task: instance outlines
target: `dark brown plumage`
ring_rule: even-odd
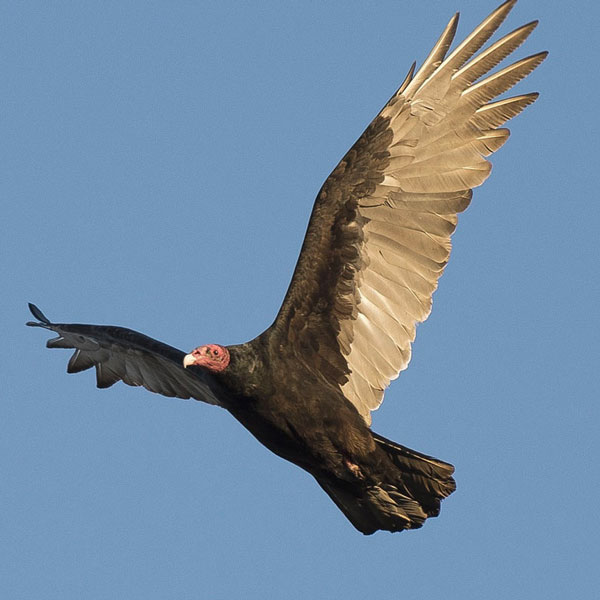
[[[450,237],[457,223],[457,214],[469,205],[473,189],[488,177],[491,165],[484,159],[508,139],[508,130],[498,128],[536,99],[537,93],[492,101],[533,70],[547,53],[533,55],[479,80],[526,39],[537,23],[524,25],[472,57],[498,28],[516,1],[508,0],[495,11],[446,58],[459,18],[455,15],[418,72],[412,67],[403,84],[326,180],[317,197],[295,273],[279,313],[271,327],[247,344],[225,347],[214,344],[202,346],[187,354],[134,331],[118,327],[51,323],[36,306],[29,306],[38,321],[27,324],[54,330],[59,336],[48,341],[48,347],[75,348],[67,370],[72,373],[95,367],[98,387],[108,387],[119,380],[168,396],[197,399],[224,407],[268,449],[308,471],[359,531],[368,534],[380,529],[394,531],[421,527],[426,518],[439,515],[440,501],[454,491],[453,466],[391,442],[370,430],[370,412],[380,405],[385,387],[408,365],[416,325],[428,317],[432,297],[450,252]]]

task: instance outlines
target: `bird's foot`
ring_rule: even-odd
[[[350,461],[349,459],[345,458],[344,460],[344,464],[353,475],[355,477],[359,479],[364,479],[365,477],[360,468],[358,465]]]

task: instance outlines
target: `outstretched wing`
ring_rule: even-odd
[[[76,373],[95,366],[98,388],[107,388],[120,380],[130,386],[142,386],[151,391],[166,396],[186,399],[191,398],[218,405],[218,401],[212,392],[207,381],[208,374],[198,367],[183,368],[183,360],[185,353],[135,331],[121,327],[77,324],[52,324],[34,304],[28,304],[32,314],[40,322],[28,322],[27,325],[46,328],[57,333],[58,337],[48,340],[46,347],[76,349],[67,366],[67,373]]]
[[[457,214],[469,206],[472,188],[482,184],[490,173],[491,165],[485,158],[502,146],[510,132],[499,127],[538,98],[536,92],[493,102],[541,63],[547,52],[532,55],[477,81],[525,41],[538,22],[532,22],[512,32],[473,57],[496,30],[517,0],[508,0],[483,21],[458,47],[445,58],[457,27],[458,13],[453,17],[417,74],[412,67],[404,83],[327,179],[316,200],[304,243],[289,290],[274,324],[263,334],[276,352],[288,352],[339,386],[369,424],[371,411],[380,405],[385,387],[409,364],[416,324],[425,320],[430,313],[433,293],[451,252],[450,237],[457,225]]]

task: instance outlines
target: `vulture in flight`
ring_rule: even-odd
[[[59,334],[47,342],[47,347],[75,349],[66,369],[71,374],[95,367],[98,388],[106,388],[119,381],[170,397],[199,400],[225,408],[267,448],[309,472],[357,530],[365,534],[420,528],[427,518],[439,515],[441,501],[455,490],[452,465],[390,441],[370,430],[370,413],[381,404],[385,388],[409,364],[417,324],[428,318],[436,285],[447,262],[458,214],[469,206],[473,188],[485,182],[492,168],[486,158],[507,142],[509,130],[501,126],[537,99],[537,92],[496,99],[536,68],[548,53],[533,54],[497,71],[487,74],[526,40],[538,22],[525,24],[478,52],[501,24],[517,0],[507,0],[493,12],[461,43],[449,53],[459,17],[455,13],[419,70],[413,64],[401,86],[325,181],[317,196],[293,278],[282,305],[272,325],[255,339],[238,345],[205,344],[187,353],[129,329],[115,326],[52,323],[34,304],[29,307],[37,321],[27,323]]]

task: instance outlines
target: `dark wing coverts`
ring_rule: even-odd
[[[67,373],[76,373],[95,366],[98,388],[106,388],[121,380],[129,386],[142,386],[151,391],[168,397],[191,398],[218,405],[219,403],[207,384],[200,368],[183,368],[183,360],[185,353],[142,334],[122,327],[78,324],[52,324],[34,304],[28,304],[32,313],[40,322],[28,322],[27,325],[46,328],[57,333],[58,337],[50,339],[46,344],[48,348],[71,348],[76,349],[68,363]]]
[[[456,30],[458,14],[453,17],[421,68],[413,75],[414,65],[404,83],[327,179],[317,197],[295,273],[277,319],[265,335],[280,352],[287,347],[297,358],[338,385],[369,424],[371,411],[380,405],[385,387],[408,365],[416,324],[425,320],[430,313],[433,293],[450,255],[450,237],[457,225],[457,215],[469,205],[473,188],[483,183],[490,173],[491,164],[484,158],[500,148],[510,135],[507,129],[498,128],[537,98],[535,92],[492,102],[528,74],[545,59],[545,52],[522,59],[478,82],[474,83],[524,42],[538,22],[532,22],[513,31],[476,56],[472,57],[497,29],[517,0],[510,0],[499,7],[444,59]]]

